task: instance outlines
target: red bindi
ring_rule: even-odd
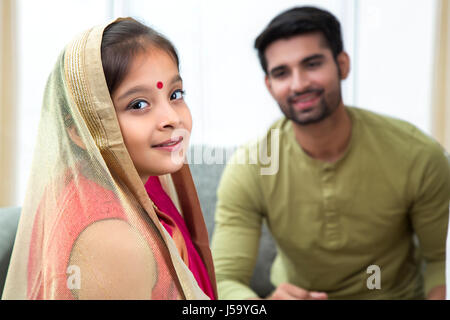
[[[158,83],[157,81],[157,87],[158,89],[162,89],[163,88],[163,84],[160,80]]]

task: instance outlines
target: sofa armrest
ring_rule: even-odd
[[[20,215],[21,207],[10,207],[8,208],[0,208],[0,297],[1,297],[8,269],[10,259],[15,239],[18,224]]]

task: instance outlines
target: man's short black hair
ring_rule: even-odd
[[[335,61],[338,55],[343,51],[343,44],[340,24],[336,17],[328,11],[314,7],[308,6],[302,7],[295,7],[283,12],[274,18],[256,39],[254,45],[255,49],[257,49],[260,62],[263,69],[266,74],[268,73],[267,66],[267,61],[265,55],[266,48],[272,43],[280,39],[286,39],[298,35],[314,32],[321,32],[324,36],[328,46],[331,50]]]

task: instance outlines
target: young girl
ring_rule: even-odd
[[[132,19],[119,19],[108,25],[94,28],[84,33],[66,47],[49,79],[45,92],[37,143],[27,195],[23,208],[3,297],[13,299],[212,299],[217,297],[214,272],[207,233],[189,168],[183,161],[192,124],[189,110],[183,99],[184,94],[177,53],[170,42],[150,28]]]

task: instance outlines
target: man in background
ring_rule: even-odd
[[[440,145],[409,123],[345,105],[342,98],[341,83],[350,73],[350,58],[344,50],[339,21],[329,12],[311,7],[299,7],[284,12],[273,19],[255,41],[267,88],[285,116],[272,125],[259,147],[268,149],[275,142],[278,148],[278,172],[266,175],[260,174],[264,163],[229,164],[223,174],[219,187],[215,229],[212,246],[220,299],[243,299],[260,298],[249,287],[257,255],[262,222],[266,221],[277,245],[277,256],[271,269],[271,279],[276,288],[268,299],[445,299],[445,251],[450,199],[450,172],[449,163]],[[250,153],[250,146],[244,146],[236,154]]]

